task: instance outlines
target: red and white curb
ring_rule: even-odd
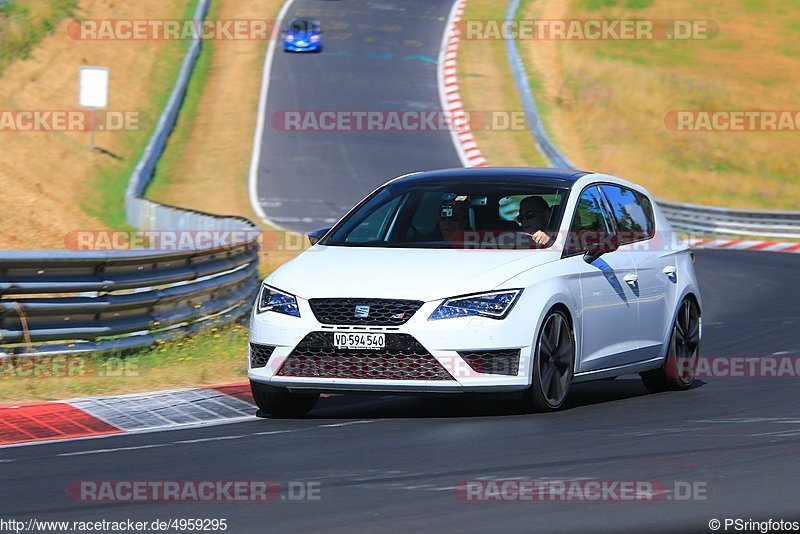
[[[75,399],[61,402],[50,402],[0,406],[0,447],[113,435],[137,432],[147,432],[221,424],[253,419],[256,412],[248,382],[223,386],[181,389],[140,394]]]
[[[713,249],[736,250],[764,251],[773,252],[800,253],[800,243],[792,243],[768,241],[744,240],[704,239],[695,238],[689,240],[690,246],[694,249]]]
[[[465,110],[459,90],[457,71],[457,55],[460,38],[460,31],[459,26],[466,4],[468,0],[457,0],[451,9],[446,26],[438,63],[438,74],[441,104],[444,111],[448,112],[454,126],[451,130],[454,145],[465,167],[481,167],[489,165],[487,161],[480,151],[468,122],[468,115]]]

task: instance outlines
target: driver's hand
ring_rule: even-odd
[[[544,231],[538,230],[540,231],[535,232],[531,237],[534,243],[541,245],[546,245],[549,241],[549,237]]]

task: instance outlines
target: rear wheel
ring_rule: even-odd
[[[700,345],[700,330],[701,326],[700,311],[698,306],[692,299],[685,299],[681,304],[673,328],[668,347],[666,359],[662,367],[658,369],[640,374],[645,386],[652,391],[679,390],[688,389],[694,381]]]
[[[275,417],[281,418],[302,417],[308,414],[318,401],[319,397],[319,393],[293,393],[286,390],[276,388],[272,388],[256,382],[250,381],[253,397],[259,410],[266,412]]]
[[[557,410],[561,408],[567,396],[573,376],[575,353],[575,345],[571,327],[565,314],[559,310],[553,310],[547,316],[544,321],[538,337],[534,352],[532,382],[531,386],[525,393],[522,400],[524,408],[539,412],[548,412]]]

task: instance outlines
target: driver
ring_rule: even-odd
[[[458,234],[469,229],[469,213],[467,200],[466,196],[447,195],[440,206],[439,213],[439,222],[438,227],[444,241],[451,241],[459,237]]]
[[[517,220],[521,225],[523,230],[527,233],[531,234],[532,240],[536,245],[546,246],[550,240],[550,236],[545,232],[548,226],[551,212],[550,208],[545,200],[538,196],[530,196],[523,199],[520,203],[519,213]]]

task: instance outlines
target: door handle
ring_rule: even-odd
[[[638,275],[633,273],[631,273],[626,275],[623,279],[625,282],[632,286],[637,284],[638,280]]]
[[[677,272],[677,268],[676,267],[672,265],[667,265],[669,266],[664,267],[662,271],[664,274],[671,278],[675,276]]]

